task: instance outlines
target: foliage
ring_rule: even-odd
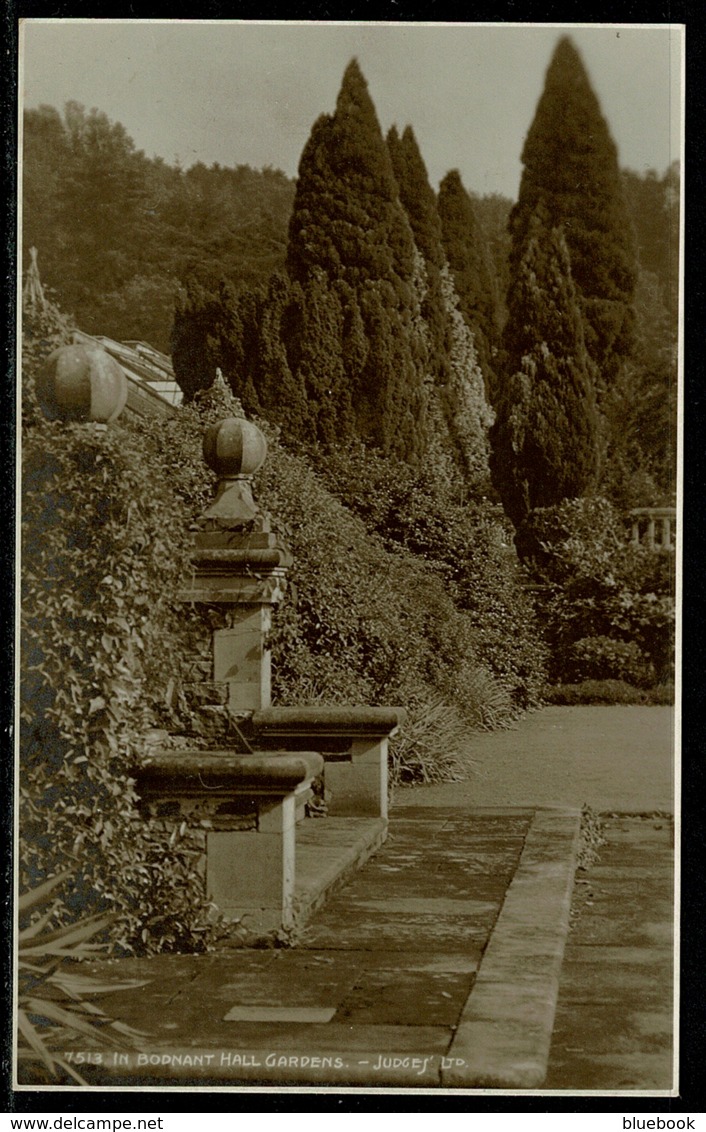
[[[415,244],[423,260],[425,283],[420,312],[425,324],[428,338],[426,365],[429,374],[437,384],[444,385],[449,378],[449,338],[448,317],[445,307],[445,298],[442,292],[442,272],[447,264],[442,242],[441,224],[435,195],[429,182],[427,171],[412,128],[407,126],[400,137],[394,125],[387,135],[387,143],[402,205],[408,218]]]
[[[635,230],[640,269],[653,275],[657,281],[662,299],[669,313],[674,337],[677,333],[679,288],[679,237],[680,171],[678,162],[673,162],[662,178],[652,169],[641,176],[632,170],[625,170],[622,175],[626,200]]]
[[[347,452],[330,453],[320,467],[327,486],[344,504],[363,519],[368,530],[375,532],[390,552],[412,554],[443,582],[457,609],[463,611],[479,663],[493,673],[518,706],[525,707],[535,701],[544,675],[544,651],[522,574],[510,542],[509,532],[498,509],[482,499],[472,502],[457,490],[453,482],[442,479],[431,466],[415,472],[375,454],[354,448]]]
[[[635,280],[635,251],[617,159],[617,150],[580,56],[569,36],[561,37],[546,73],[545,86],[522,151],[523,170],[518,201],[511,214],[511,278],[515,275],[527,244],[533,217],[540,208],[546,216],[546,228],[564,228],[573,279],[581,301],[587,351],[596,364],[604,387],[609,389],[620,366],[631,350],[631,303]]]
[[[499,291],[497,277],[493,272],[491,258],[484,231],[478,217],[476,201],[467,193],[457,170],[450,170],[440,182],[438,201],[443,246],[459,300],[459,309],[473,335],[488,394],[494,399],[496,382],[494,357],[499,340]]]
[[[502,499],[505,511],[518,528],[532,510],[589,493],[597,478],[601,444],[594,385],[595,368],[586,351],[581,314],[562,229],[547,230],[539,213],[532,218],[522,256],[508,294],[508,323],[505,335],[507,378],[496,404],[497,418],[491,434],[493,481]]]
[[[147,823],[138,811],[132,770],[146,729],[158,721],[170,677],[178,678],[188,644],[181,610],[176,599],[187,564],[189,513],[163,474],[164,460],[150,432],[114,427],[103,433],[88,425],[48,422],[35,408],[23,439],[20,800],[20,885],[27,889],[70,867],[75,879],[65,914],[117,912],[113,935],[125,948],[160,949],[201,946],[208,910],[204,907],[199,869],[203,851],[199,838],[166,823]],[[35,358],[30,350],[24,373],[31,379]],[[171,445],[169,458],[181,456]]]
[[[392,786],[421,782],[428,783],[466,779],[473,768],[473,761],[468,754],[469,731],[467,722],[454,706],[437,697],[428,696],[415,698],[407,706],[408,718],[400,734],[391,740],[389,766]]]
[[[143,339],[164,350],[168,349],[175,292],[189,280],[210,288],[223,276],[239,289],[263,282],[284,263],[287,228],[294,192],[293,182],[278,170],[196,165],[186,170],[138,152],[124,127],[96,109],[88,111],[76,102],[68,102],[62,114],[48,105],[25,111],[23,137],[23,257],[26,263],[30,246],[38,248],[43,279],[53,289],[62,308],[72,312],[83,331],[125,339]]]
[[[546,343],[555,368],[566,365],[573,390],[569,416],[574,439],[580,435],[576,484],[563,477],[554,496],[534,505],[550,505],[561,498],[589,494],[599,461],[588,459],[595,433],[593,397],[602,420],[598,453],[603,473],[602,490],[616,496],[630,476],[630,456],[626,449],[624,429],[625,408],[630,402],[629,375],[626,371],[635,346],[633,300],[637,273],[634,240],[614,143],[578,51],[566,35],[558,43],[548,69],[544,89],[522,151],[523,170],[518,200],[510,215],[511,248],[508,317],[504,333],[504,375],[507,382],[523,370],[521,340],[527,329],[534,332],[537,350],[543,350],[543,331],[535,323],[542,318],[542,303],[523,303],[513,292],[527,260],[528,250],[539,231],[546,260],[551,258],[552,233],[562,231],[571,273],[571,293],[565,291],[555,303],[559,315],[566,313],[568,334],[558,334],[568,353],[558,350],[556,325]],[[500,469],[511,450],[511,441],[500,431],[497,464]],[[560,435],[561,426],[550,409],[548,420],[549,435]],[[571,467],[571,455],[566,451],[560,465]],[[561,278],[566,281],[567,271],[562,265]],[[544,409],[540,395],[539,418]]]
[[[482,233],[488,257],[492,286],[496,304],[496,320],[498,337],[496,344],[499,354],[500,336],[507,317],[505,301],[509,283],[509,262],[511,242],[509,231],[509,216],[513,205],[513,201],[497,193],[482,195],[469,191],[479,228]],[[494,365],[498,366],[499,360],[497,352],[494,356]]]
[[[81,1037],[88,1039],[92,1047],[129,1048],[145,1035],[124,1024],[112,1020],[94,1003],[86,1000],[102,993],[110,993],[143,985],[140,981],[133,980],[120,984],[114,981],[106,983],[76,972],[75,965],[82,960],[93,959],[107,948],[108,944],[95,942],[111,924],[115,916],[97,915],[63,927],[51,927],[61,902],[55,901],[48,910],[40,911],[58,887],[67,883],[69,874],[64,872],[26,893],[18,901],[20,928],[18,938],[18,988],[17,1017],[19,1062],[33,1065],[31,1071],[22,1073],[23,1080],[54,1079],[73,1080],[82,1085],[88,1083],[55,1047]]]
[[[619,416],[622,432],[619,460],[613,459],[610,482],[611,497],[625,508],[672,503],[675,494],[677,445],[677,389],[679,270],[679,168],[675,162],[661,179],[651,170],[641,177],[627,170],[622,176],[631,216],[636,231],[639,267],[635,295],[635,351],[630,365],[616,394],[615,413]]]
[[[560,706],[595,705],[670,705],[674,703],[674,684],[656,685],[649,689],[637,688],[622,681],[614,680],[590,680],[575,684],[566,683],[545,688],[544,698],[548,703]]]
[[[289,356],[294,352],[304,367],[306,355],[313,356],[303,379],[311,400],[312,380],[321,368],[333,377],[314,390],[314,411],[321,414],[328,401],[334,421],[342,391],[349,398],[341,422],[349,420],[348,405],[353,407],[356,434],[384,451],[413,462],[422,457],[427,444],[425,370],[415,352],[415,246],[408,218],[401,203],[390,157],[367,86],[356,60],[352,60],[345,71],[334,114],[318,118],[302,153],[289,233],[287,268],[290,278],[304,289],[303,315],[284,344]],[[336,435],[344,440],[353,438],[339,427]],[[317,438],[324,443],[330,442],[317,426]],[[311,305],[319,299],[320,315]]]
[[[468,689],[478,665],[469,618],[455,606],[439,577],[416,555],[387,551],[379,539],[367,532],[361,520],[332,498],[320,479],[303,459],[271,443],[269,458],[259,475],[260,490],[294,552],[289,598],[276,614],[272,636],[273,688],[280,702],[299,702],[307,692],[312,703],[329,696],[333,702],[405,703],[424,688],[457,703],[470,722],[476,722],[477,696]]]
[[[568,646],[560,661],[560,668],[564,679],[570,683],[579,683],[586,680],[618,680],[639,687],[648,687],[654,683],[654,670],[638,645],[633,641],[625,641],[603,636],[579,639]]]
[[[532,564],[534,575],[541,584],[538,594],[540,613],[553,657],[552,679],[564,680],[563,664],[576,642],[591,638],[608,638],[614,641],[631,643],[639,650],[647,680],[651,665],[659,681],[670,680],[674,668],[674,556],[628,542],[625,527],[614,507],[602,498],[566,501],[557,507],[535,511],[518,534],[519,549]]]

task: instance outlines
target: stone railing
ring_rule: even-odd
[[[630,542],[635,545],[642,545],[656,552],[674,552],[675,548],[676,524],[676,507],[655,507],[653,508],[637,508],[629,512],[628,518],[631,525]]]

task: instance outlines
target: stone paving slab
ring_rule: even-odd
[[[672,1093],[675,1087],[672,1044],[674,1025],[674,926],[673,903],[674,868],[673,831],[669,820],[634,818],[606,818],[605,841],[598,863],[583,873],[573,892],[573,926],[567,942],[545,1088],[570,1089],[580,1080],[582,1089],[610,1092],[632,1090]],[[650,863],[648,876],[642,863],[648,846]]]
[[[416,824],[409,807],[398,825],[393,817],[388,843],[314,917],[293,948],[266,950],[235,949],[201,956],[165,957],[100,965],[112,979],[150,978],[146,987],[105,997],[100,1004],[112,1015],[149,1034],[140,1050],[123,1055],[117,1064],[91,1065],[85,1074],[94,1083],[167,1085],[257,1083],[423,1087],[455,1084],[471,1089],[488,1084],[485,1060],[499,1052],[489,1037],[502,1032],[511,1054],[496,1062],[495,1084],[506,1089],[528,1081],[549,1042],[554,1003],[552,973],[560,960],[562,896],[578,823],[577,813],[519,811],[425,815]],[[417,886],[432,876],[432,887]]]

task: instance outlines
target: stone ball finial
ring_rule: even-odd
[[[203,438],[203,454],[206,464],[222,479],[252,476],[263,464],[267,454],[267,441],[262,432],[252,423],[242,418],[230,417],[208,427]]]
[[[75,344],[60,347],[48,356],[37,376],[35,384],[37,398],[42,411],[50,420],[89,421],[105,424],[116,419],[125,407],[128,394],[127,379],[121,367],[106,351],[96,345]]]

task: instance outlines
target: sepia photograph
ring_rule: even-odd
[[[68,1092],[129,1094],[293,1092],[483,1096],[677,1097],[679,1093],[679,625],[681,497],[684,25],[24,18],[19,24],[17,429],[18,433],[13,1088],[59,1110]]]

